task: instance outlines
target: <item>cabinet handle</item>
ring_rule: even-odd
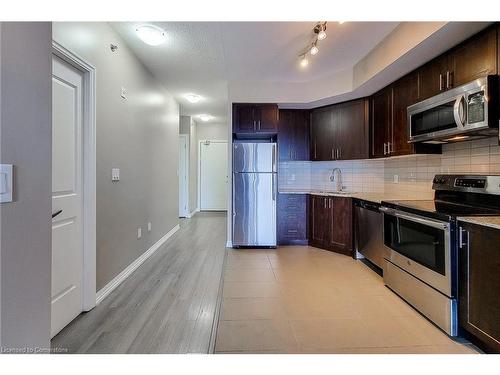
[[[260,131],[261,127],[261,120],[258,120],[258,128]]]
[[[334,154],[334,150],[332,147],[331,152],[331,158],[332,160],[335,159]]]
[[[287,232],[290,233],[296,233],[299,231],[295,229],[288,229]]]
[[[314,143],[314,156],[315,160],[317,157],[317,152],[316,143],[317,143],[315,138]]]
[[[466,231],[461,227],[459,227],[459,248],[462,249],[466,247],[468,243],[468,232]]]
[[[446,88],[449,89],[452,87],[451,73],[452,72],[448,71],[446,73]]]
[[[328,206],[328,208],[331,208],[332,202],[331,204],[332,199],[330,198],[327,200],[329,201]]]
[[[327,200],[328,199],[324,198],[324,207],[326,210],[327,206]]]
[[[383,154],[386,155],[387,153],[387,144],[384,142]]]
[[[443,89],[443,78],[441,73],[439,76],[439,91],[442,91]]]
[[[392,151],[391,150],[391,142],[388,142],[387,145],[387,154],[390,155]]]
[[[253,122],[254,130],[256,127],[256,120],[254,120]]]

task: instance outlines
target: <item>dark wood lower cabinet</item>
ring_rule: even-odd
[[[309,195],[309,244],[321,248],[347,255],[352,255],[352,202],[351,198],[339,197],[330,197]]]
[[[278,194],[277,210],[278,232],[278,245],[308,245],[307,217],[308,207],[307,194]]]
[[[462,245],[459,249],[459,322],[460,328],[466,332],[466,336],[487,352],[500,353],[500,245],[500,229],[493,228],[469,223],[460,223],[460,227],[465,231],[461,234]]]

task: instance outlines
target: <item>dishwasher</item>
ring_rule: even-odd
[[[385,247],[383,239],[383,216],[379,209],[381,205],[377,203],[356,199],[354,202],[354,226],[356,258],[358,259],[365,258],[383,270],[384,260],[389,251]]]

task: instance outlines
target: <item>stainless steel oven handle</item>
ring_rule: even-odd
[[[401,211],[386,207],[380,207],[380,211],[386,214],[411,221],[443,230],[447,230],[449,227],[448,223],[437,220],[427,218],[413,214],[405,213]]]

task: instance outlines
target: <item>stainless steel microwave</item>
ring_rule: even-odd
[[[499,80],[498,76],[486,76],[461,86],[454,88],[408,107],[407,112],[407,122],[409,138],[409,142],[444,143],[497,135],[499,130],[499,120],[498,113],[500,104],[498,96],[498,91]]]

